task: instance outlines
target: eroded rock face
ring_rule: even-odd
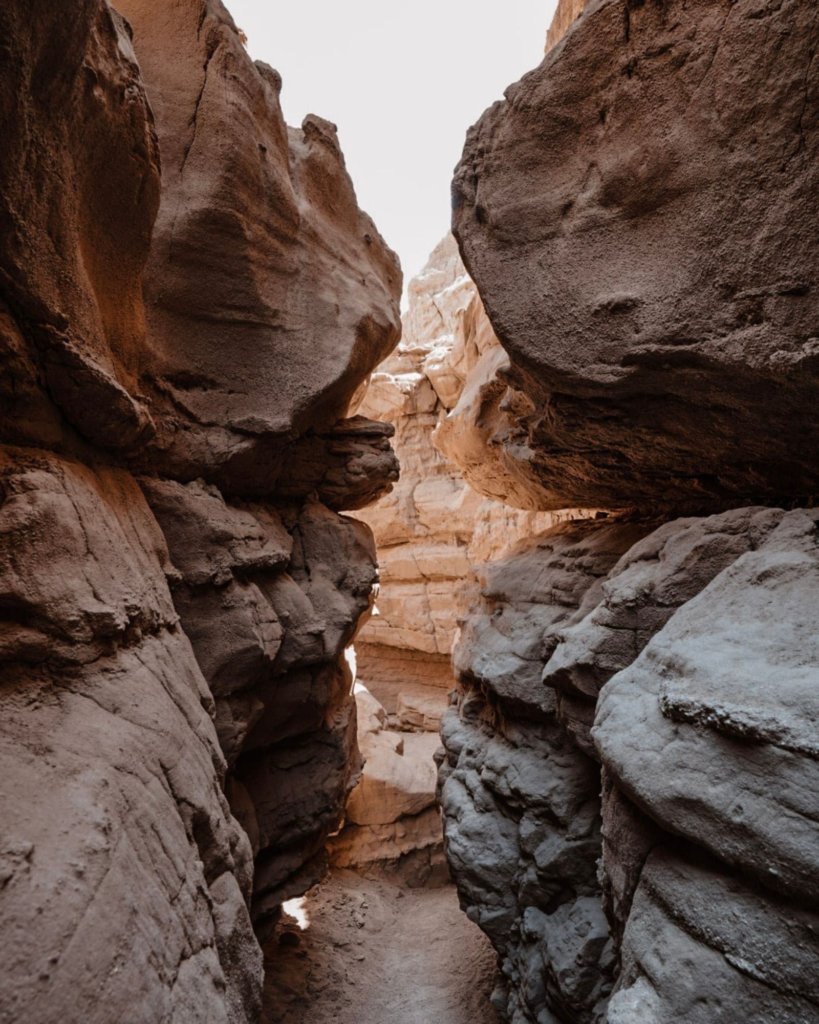
[[[441,770],[447,853],[467,911],[487,932],[500,953],[507,990],[497,995],[509,1019],[618,1022],[742,1021],[758,1012],[775,1022],[819,1020],[813,965],[818,955],[815,880],[819,845],[814,804],[819,668],[812,619],[817,571],[817,512],[756,508],[666,523],[634,544],[605,576],[584,584],[594,547],[611,540],[609,524],[564,525],[486,571],[483,608],[468,621],[455,658],[461,682],[458,702],[443,724],[447,758]],[[600,780],[595,760],[603,765],[603,801],[597,802]],[[577,529],[585,531],[584,544],[566,542]]]
[[[180,627],[164,575],[170,567],[162,535],[134,480],[124,471],[90,468],[42,451],[5,447],[0,457],[0,592],[3,596],[2,657],[2,849],[3,979],[0,1017],[3,1021],[108,1020],[121,1014],[146,1023],[164,1019],[252,1020],[260,1008],[261,957],[247,913],[253,870],[251,844],[232,816],[222,790],[225,765],[211,717],[212,699],[188,639]]]
[[[458,649],[459,699],[443,725],[448,757],[441,768],[448,854],[466,908],[501,952],[505,987],[496,1000],[514,1023],[605,1021],[609,1024],[819,1022],[816,976],[817,938],[816,722],[819,717],[819,653],[815,648],[816,512],[806,508],[816,490],[814,238],[817,230],[816,7],[808,3],[565,1],[559,5],[543,64],[507,92],[470,132],[454,186],[454,232],[509,363],[496,353],[474,376],[439,443],[476,469],[468,477],[477,489],[522,507],[639,508],[655,525],[582,594],[575,610],[553,615],[570,579],[583,580],[585,553],[530,552],[531,565],[498,565]],[[595,798],[602,783],[602,801],[579,811],[578,793]],[[568,827],[556,809],[572,807]]]
[[[280,78],[270,67],[250,61],[235,25],[219,0],[191,0],[170,6],[160,0],[125,0],[118,6],[132,26],[163,155],[163,190],[146,279],[146,303],[150,342],[143,373],[161,411],[151,464],[191,478],[201,475],[232,490],[273,493],[279,478],[291,476],[285,443],[308,431],[332,427],[345,413],[352,391],[399,340],[400,269],[396,257],[384,244],[370,219],[358,209],[333,124],[310,115],[299,130],[286,127],[279,104]]]
[[[667,506],[676,513],[788,500],[806,504],[816,492],[817,308],[815,237],[819,213],[817,181],[817,76],[812,72],[819,12],[814,4],[719,0],[662,3],[611,0],[591,4],[538,69],[510,88],[470,132],[454,184],[454,232],[494,327],[512,362],[512,382],[532,406],[522,421],[541,487],[540,508]],[[759,431],[759,408],[765,408],[765,430]]]
[[[474,286],[462,266],[453,237],[448,235],[435,249],[422,273],[411,282],[402,342],[396,352],[376,369],[358,412],[395,424],[395,446],[402,465],[401,478],[391,493],[357,515],[373,528],[378,550],[380,581],[375,612],[356,639],[358,676],[389,713],[389,740],[366,733],[362,747],[377,746],[349,808],[347,829],[333,845],[335,861],[343,866],[366,866],[391,859],[409,868],[413,882],[442,859],[442,838],[438,813],[434,809],[433,740],[413,733],[438,730],[454,681],[449,655],[461,620],[478,593],[476,566],[514,545],[516,540],[553,524],[552,514],[519,511],[483,497],[470,487],[458,461],[439,442],[444,431],[462,441],[469,436],[455,417],[482,350],[504,354],[481,310]],[[388,776],[396,802],[391,811],[385,806],[377,821],[358,821],[355,808]],[[424,777],[428,804],[419,818],[400,810],[407,775]],[[386,751],[396,736],[403,737],[403,754]],[[483,450],[480,440],[471,449]],[[414,843],[417,855],[409,858]]]
[[[658,863],[623,871],[616,841],[606,845],[605,860],[619,919],[626,921],[621,1002],[627,1003],[626,989],[638,983],[649,996],[657,1019],[706,1020],[704,1005],[695,1005],[687,984],[656,971],[655,953],[649,950],[658,912],[676,916],[681,937],[665,936],[664,941],[686,945],[709,1005],[726,998],[708,963],[722,953],[736,969],[728,991],[735,1008],[768,1005],[774,1020],[817,1019],[814,959],[819,956],[816,878],[819,844],[816,809],[819,661],[812,611],[819,582],[816,510],[779,513],[779,522],[757,547],[741,555],[671,619],[631,665],[603,688],[593,735],[611,783],[656,825],[661,836],[680,836],[684,843],[655,841],[652,846],[668,845]],[[787,971],[780,967],[783,928],[790,933],[785,945],[794,959]],[[696,860],[704,861],[712,879],[701,886]],[[736,926],[715,927],[719,914],[739,919]],[[682,901],[688,906],[683,916],[674,909]],[[784,812],[789,827],[780,827]]]
[[[370,531],[341,514],[387,491],[398,473],[387,425],[343,417],[355,389],[398,337],[398,261],[357,206],[332,127],[314,118],[290,132],[281,120],[276,73],[252,63],[221,3],[124,3],[131,27],[102,0],[85,0],[69,16],[52,3],[5,4],[0,16],[5,56],[0,77],[0,224],[0,697],[3,702],[0,877],[2,1021],[257,1021],[260,1012],[261,956],[254,930],[263,933],[282,899],[305,891],[323,871],[325,838],[338,825],[359,769],[351,677],[342,655],[370,601],[377,568]]]
[[[442,733],[446,754],[440,773],[447,857],[466,913],[487,932],[499,955],[503,981],[495,1000],[507,1019],[516,1022],[557,1019],[601,1022],[614,976],[614,951],[604,913],[596,867],[600,851],[599,765],[575,744],[559,722],[555,694],[540,683],[545,649],[553,648],[559,628],[578,614],[623,552],[648,531],[644,524],[583,521],[562,524],[524,543],[507,558],[488,565],[482,573],[482,600],[466,621],[454,658],[459,683],[457,699],[445,718]]]
[[[555,520],[547,514],[525,513],[488,499],[469,486],[460,468],[468,461],[459,459],[441,441],[443,431],[464,438],[466,431],[450,425],[482,351],[502,352],[484,315],[474,324],[479,300],[458,256],[453,236],[447,236],[434,251],[422,273],[410,283],[408,306],[400,348],[377,368],[358,412],[396,425],[395,447],[402,466],[401,479],[391,492],[359,515],[373,529],[379,553],[381,580],[377,615],[370,620],[360,635],[364,643],[445,656],[450,655],[459,617],[467,607],[474,587],[476,566],[513,546],[516,540],[546,528]]]
[[[440,814],[436,804],[436,768],[434,756],[439,746],[440,706],[437,700],[433,702],[434,715],[411,718],[406,707],[393,716],[361,683],[356,688],[358,743],[364,762],[361,776],[347,803],[344,828],[330,842],[331,865],[337,868],[353,868],[367,876],[388,876],[412,887],[435,885],[447,879],[442,843]]]

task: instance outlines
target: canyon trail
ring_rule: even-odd
[[[453,885],[423,889],[404,889],[388,882],[365,879],[352,872],[338,872],[307,895],[302,902],[310,923],[303,932],[291,919],[265,950],[268,1024],[494,1024],[499,1020],[489,1004],[495,969],[493,950],[481,932],[461,913]]]

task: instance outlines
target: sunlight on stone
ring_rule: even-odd
[[[296,923],[301,931],[306,931],[310,925],[310,918],[307,909],[307,897],[301,897],[285,901],[282,907],[284,913],[294,919]]]

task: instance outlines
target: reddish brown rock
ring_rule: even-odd
[[[144,315],[140,276],[148,256],[152,225],[159,202],[159,152],[152,117],[127,29],[118,14],[99,0],[85,0],[67,17],[50,3],[36,0],[30,4],[8,3],[0,13],[0,34],[5,42],[0,103],[0,131],[4,140],[0,172],[0,263],[3,291],[0,357],[4,368],[0,425],[2,439],[62,446],[78,443],[74,431],[103,448],[123,449],[145,441],[153,431],[150,412],[137,394],[136,382],[144,346]]]
[[[819,215],[817,106],[819,79],[813,72],[819,11],[812,3],[769,4],[758,0],[651,3],[610,0],[589,6],[558,46],[470,131],[454,185],[454,229],[467,265],[512,365],[512,382],[533,405],[523,421],[541,485],[549,492],[540,507],[669,505],[674,511],[805,500],[819,490],[817,463],[817,303],[815,238]]]
[[[143,379],[157,406],[158,437],[149,457],[152,468],[162,466],[181,476],[201,475],[232,490],[275,491],[278,478],[292,476],[283,444],[310,429],[327,429],[343,416],[354,389],[399,340],[400,267],[368,217],[359,210],[333,125],[310,114],[300,130],[286,127],[279,103],[280,77],[271,67],[250,61],[234,23],[219,0],[190,0],[170,6],[160,0],[122,0],[119,8],[130,21],[162,149],[163,187],[146,280],[147,317],[151,344],[143,364]]]

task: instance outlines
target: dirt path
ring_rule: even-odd
[[[495,957],[484,935],[460,912],[454,887],[416,890],[402,889],[386,882],[368,880],[350,872],[341,872],[310,893],[302,903],[310,922],[303,932],[295,923],[288,923],[277,940],[266,947],[266,1002],[269,1021],[274,1024],[498,1024],[488,1000],[495,978]]]

